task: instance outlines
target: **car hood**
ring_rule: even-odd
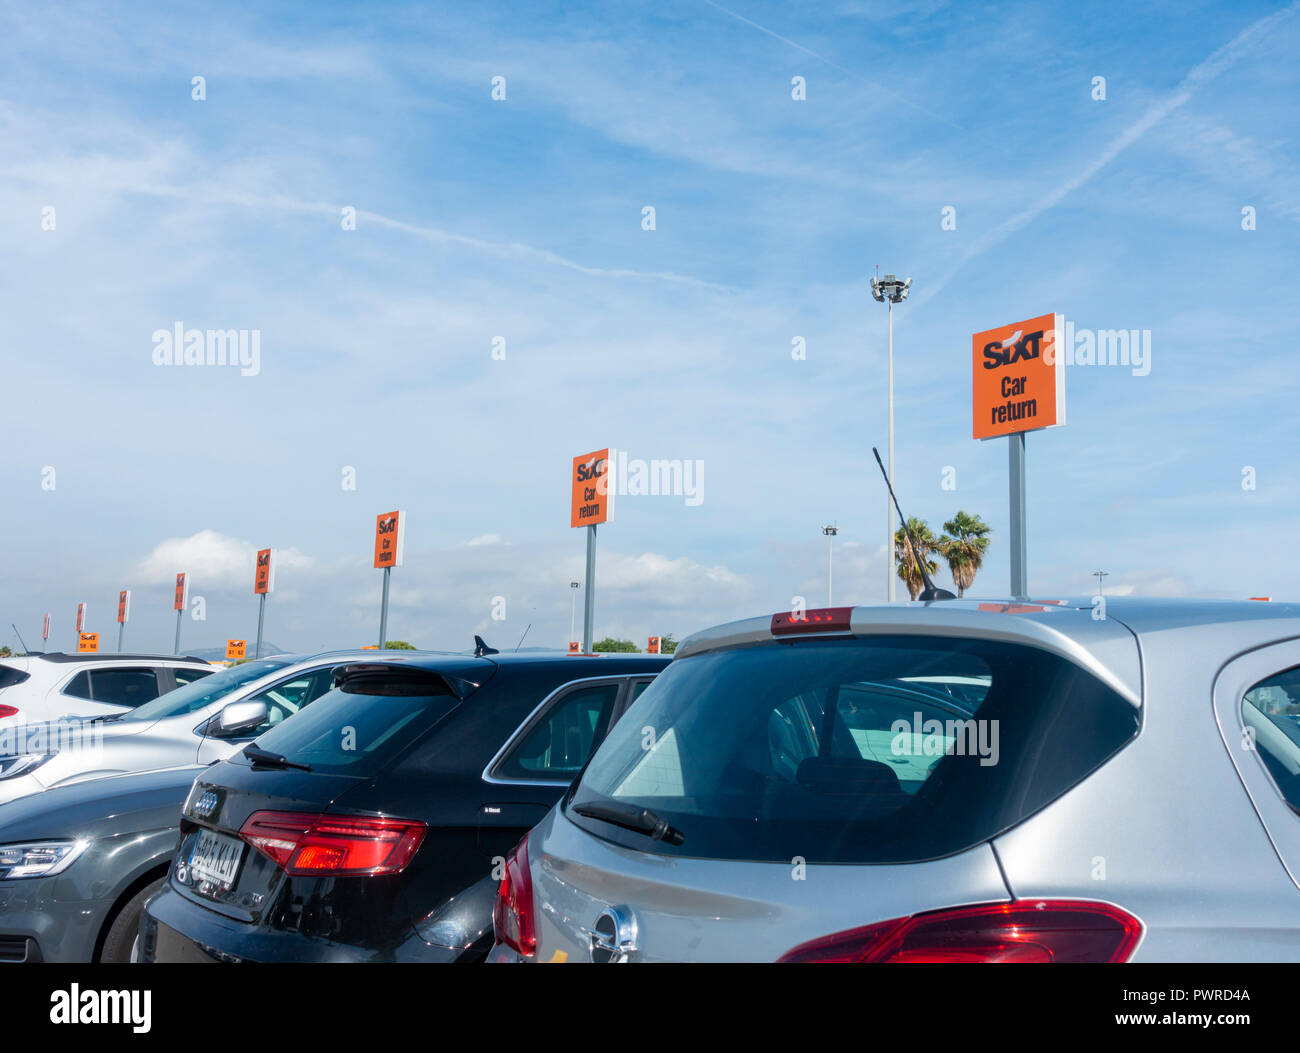
[[[27,839],[110,835],[179,822],[180,810],[194,780],[206,767],[192,766],[101,778],[57,787],[0,806],[0,844]]]

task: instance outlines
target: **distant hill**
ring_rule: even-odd
[[[190,656],[208,661],[217,660],[225,661],[225,646],[215,648],[182,648],[183,653]],[[283,653],[291,653],[273,643],[264,640],[262,650],[263,656],[268,656]],[[249,641],[247,645],[247,655],[250,659],[253,655],[254,641]]]

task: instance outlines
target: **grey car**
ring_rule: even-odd
[[[671,664],[614,728],[573,788],[507,859],[497,901],[495,961],[1203,961],[1300,960],[1300,732],[1300,604],[1120,599],[1105,601],[947,602],[786,613],[723,625],[685,639]]]
[[[130,962],[144,902],[160,888],[178,843],[181,808],[200,767],[189,767],[120,776],[62,787],[12,803],[0,815],[0,962]]]
[[[15,745],[0,754],[0,821],[7,803],[67,783],[109,775],[220,761],[331,689],[333,668],[343,662],[373,655],[371,650],[346,650],[311,655],[284,655],[242,663],[177,689],[125,713],[90,722],[75,721],[29,726],[9,733]]]

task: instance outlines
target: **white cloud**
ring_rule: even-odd
[[[259,546],[208,529],[185,538],[170,538],[159,543],[137,566],[136,574],[150,584],[173,582],[177,573],[184,571],[191,573],[191,583],[205,587],[219,587],[246,584],[251,591],[256,555]],[[295,548],[273,548],[277,576],[286,569],[306,570],[312,568],[313,560]]]

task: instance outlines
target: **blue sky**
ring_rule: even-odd
[[[0,344],[4,374],[0,622],[17,622],[30,646],[48,609],[57,645],[69,644],[77,601],[111,642],[117,589],[133,588],[132,647],[170,647],[170,576],[188,566],[207,620],[186,622],[183,641],[196,648],[255,633],[252,550],[272,544],[281,557],[266,635],[298,649],[367,643],[377,631],[379,580],[368,553],[376,513],[407,508],[406,566],[395,572],[389,636],[459,648],[478,630],[495,643],[562,646],[569,634],[570,578],[582,577],[583,535],[567,526],[569,458],[610,444],[636,457],[702,460],[705,498],[626,497],[600,539],[596,634],[676,633],[825,596],[825,522],[837,522],[836,602],[883,599],[885,505],[870,446],[886,447],[885,313],[866,286],[874,267],[914,278],[912,298],[896,311],[897,484],[904,509],[937,527],[958,508],[984,516],[995,535],[976,595],[1007,590],[1006,442],[970,439],[970,336],[977,330],[1055,310],[1083,328],[1150,330],[1151,372],[1080,366],[1067,371],[1067,426],[1029,436],[1030,585],[1036,595],[1087,593],[1098,568],[1112,591],[1167,595],[1295,597],[1300,571],[1285,554],[1298,523],[1296,415],[1300,204],[1300,7],[1266,3],[1188,4],[727,3],[683,2],[597,5],[241,5],[180,11],[173,5],[5,7],[0,13]],[[151,333],[174,326],[261,331],[261,372],[153,365]]]

